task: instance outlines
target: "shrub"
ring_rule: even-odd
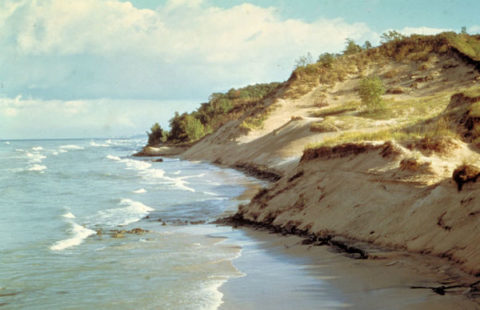
[[[362,102],[362,104],[371,109],[378,109],[383,108],[383,101],[381,97],[385,92],[385,87],[384,89],[383,83],[379,77],[368,77],[361,80],[360,85],[358,89],[358,92]]]
[[[343,55],[350,55],[358,53],[362,51],[362,48],[351,39],[347,38],[346,41],[346,47],[343,53],[345,54]]]
[[[470,182],[476,182],[477,180],[480,176],[480,169],[477,167],[472,165],[464,164],[455,169],[452,175],[452,179],[456,182],[458,191],[462,190],[464,184]]]
[[[386,32],[381,35],[381,42],[383,43],[399,41],[406,38],[407,37],[398,32],[394,30],[391,30]]]
[[[327,68],[331,68],[335,60],[335,56],[333,54],[329,53],[324,53],[320,55],[317,62]]]

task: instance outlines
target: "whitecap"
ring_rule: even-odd
[[[84,148],[84,147],[76,145],[64,145],[60,146],[60,149],[65,150],[83,150]]]
[[[43,171],[47,169],[48,168],[44,165],[41,165],[35,164],[33,165],[26,170],[30,171],[43,172]]]
[[[117,161],[121,161],[121,158],[117,156],[111,155],[110,154],[105,157],[108,159],[109,159]]]
[[[56,156],[60,153],[56,151],[53,151],[52,154]]]
[[[174,172],[171,174],[178,175],[181,173],[181,170],[178,170]]]
[[[106,144],[96,143],[95,141],[91,141],[90,144],[90,146],[97,147],[107,147],[110,145]]]
[[[203,193],[210,196],[220,196],[217,194],[212,192],[204,191]]]
[[[127,169],[134,170],[138,170],[140,175],[144,176],[146,178],[155,178],[163,180],[168,184],[170,184],[179,189],[192,192],[196,190],[186,185],[190,184],[185,179],[194,178],[199,178],[204,176],[206,174],[201,174],[189,176],[175,177],[170,177],[165,175],[165,171],[161,169],[155,168],[151,168],[152,164],[148,162],[144,161],[129,159],[121,159],[118,157],[110,155],[107,155],[107,158],[125,163]]]
[[[96,232],[73,222],[71,223],[72,227],[69,232],[73,235],[73,237],[59,241],[54,244],[50,247],[51,250],[56,251],[61,251],[68,248],[79,245],[87,238],[92,235],[96,234]]]
[[[135,190],[132,192],[138,194],[142,194],[147,192],[144,188],[140,188],[142,189]]]
[[[39,146],[32,147],[32,150],[35,151],[39,151],[43,150],[43,147],[40,146]]]
[[[116,208],[99,211],[95,217],[94,221],[98,224],[114,226],[122,226],[130,224],[138,221],[144,217],[150,212],[154,210],[154,209],[140,202],[129,199],[121,199],[119,205],[124,207],[120,208]]]
[[[3,142],[7,145],[10,145],[10,142],[8,141]]]
[[[72,219],[76,218],[75,215],[70,212],[68,212],[62,215],[64,218]]]
[[[29,161],[31,163],[40,163],[43,159],[47,158],[47,157],[41,154],[37,153],[33,153],[27,152],[26,155],[30,158]]]
[[[134,160],[128,159],[124,159],[126,160],[123,160],[126,164],[128,168],[132,168],[140,170],[145,170],[151,167],[152,166],[151,163],[150,163],[143,161]]]
[[[196,190],[190,187],[186,186],[186,184],[190,184],[181,178],[171,178],[174,183],[175,187],[179,188],[180,189],[192,192],[196,192],[194,191]]]

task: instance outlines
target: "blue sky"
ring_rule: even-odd
[[[282,81],[288,78],[296,58],[309,52],[315,57],[323,52],[338,52],[343,49],[346,37],[362,43],[367,39],[376,44],[384,31],[394,29],[406,34],[417,33],[431,34],[447,30],[459,31],[465,25],[470,33],[480,33],[480,24],[476,15],[480,10],[480,1],[459,1],[327,0],[317,1],[263,0],[251,1],[229,0],[168,0],[160,1],[138,0],[87,0],[75,1],[53,0],[1,0],[0,5],[0,116],[0,138],[44,138],[98,136],[120,136],[142,133],[158,120],[165,128],[174,111],[190,111],[206,100],[211,93],[258,82]]]

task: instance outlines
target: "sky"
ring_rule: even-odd
[[[433,34],[444,31],[459,31],[465,25],[469,33],[480,33],[480,1],[466,0],[415,0],[301,0],[297,1],[285,0],[129,0],[0,0],[0,139],[106,137],[116,137],[143,134],[155,121],[165,127],[175,111],[192,111],[212,93],[251,84],[287,80],[298,57],[310,53],[315,57],[324,52],[340,52],[345,47],[345,39],[350,38],[361,44],[366,40],[378,45],[381,33],[392,29],[405,33]]]

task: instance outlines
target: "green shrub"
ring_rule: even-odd
[[[194,141],[198,140],[204,136],[205,136],[205,129],[202,123],[196,118],[188,114],[185,120],[185,130],[189,141]]]
[[[393,42],[402,40],[406,38],[406,36],[394,30],[391,30],[386,32],[381,35],[381,41],[382,43]]]
[[[174,116],[170,121],[170,132],[168,136],[168,142],[173,143],[179,143],[195,141],[212,132],[227,122],[231,120],[240,118],[244,114],[255,110],[260,102],[267,97],[279,87],[280,83],[270,83],[268,84],[259,84],[247,86],[239,89],[231,89],[225,93],[214,93],[210,95],[208,102],[202,103],[198,109],[191,113],[186,113],[180,114],[176,112]]]
[[[345,54],[343,55],[350,55],[358,53],[362,51],[362,48],[351,39],[347,38],[346,41],[346,47],[343,53]]]
[[[335,56],[333,54],[329,53],[324,53],[320,55],[317,62],[327,68],[332,68],[332,66],[335,60]]]
[[[381,79],[375,76],[376,77],[367,77],[361,80],[358,90],[359,95],[361,99],[363,105],[370,109],[375,110],[383,108],[384,103],[381,97],[385,92],[385,88]]]

